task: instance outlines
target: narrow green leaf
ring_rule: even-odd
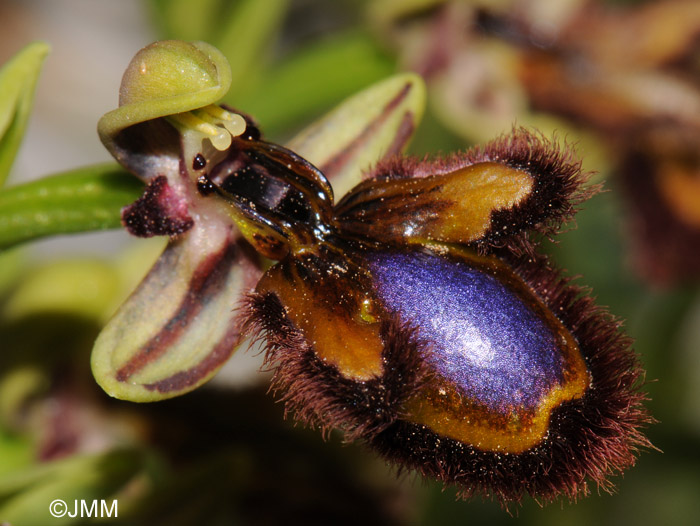
[[[249,83],[249,77],[259,71],[261,58],[274,40],[280,26],[286,13],[288,0],[241,0],[235,6],[228,17],[223,22],[220,28],[219,36],[214,43],[228,59],[232,69],[232,84],[228,96],[228,100],[233,100],[241,91],[241,87]]]
[[[296,53],[264,74],[259,83],[239,96],[229,96],[225,99],[234,106],[254,116],[266,134],[273,136],[310,117],[315,117],[350,95],[394,73],[394,62],[379,49],[377,44],[369,35],[362,33],[347,33],[323,40]]]
[[[104,164],[74,170],[10,188],[0,193],[0,249],[43,236],[115,228],[120,227],[120,211],[122,207],[139,197],[143,183],[114,164]]]
[[[0,69],[0,187],[4,182],[11,167],[24,134],[32,106],[35,87],[43,61],[49,51],[49,46],[42,42],[35,42],[25,48]]]
[[[0,465],[0,480],[5,473],[22,469],[30,465],[34,460],[34,452],[32,443],[30,438],[26,437],[19,437],[9,433],[0,427],[0,458],[4,459]]]
[[[225,0],[204,0],[200,2],[194,2],[190,0],[151,0],[149,3],[154,15],[155,22],[164,38],[184,40],[188,41],[201,40],[212,44],[224,53],[230,63],[233,75],[233,81],[228,97],[233,101],[241,90],[251,84],[251,79],[258,77],[263,63],[261,59],[274,41],[287,11],[288,0],[240,0],[236,2],[229,2]]]
[[[198,40],[211,41],[206,37],[207,33],[211,34],[213,28],[217,22],[216,15],[222,4],[221,0],[199,0],[195,2],[191,0],[150,0],[149,5],[153,14],[154,22],[158,28],[162,39],[177,39],[189,41]]]
[[[373,2],[369,2],[366,9],[368,18],[376,27],[385,28],[390,24],[397,23],[404,17],[408,18],[428,11],[446,3],[446,0],[376,0]]]
[[[35,268],[25,277],[8,298],[1,312],[5,320],[18,320],[37,312],[48,312],[69,313],[89,319],[97,319],[101,321],[113,312],[115,298],[119,297],[120,280],[118,270],[107,261],[82,257],[80,258],[51,261]]]

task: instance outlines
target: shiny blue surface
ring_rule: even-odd
[[[551,329],[515,294],[494,277],[469,266],[465,262],[426,254],[382,252],[368,256],[378,295],[389,311],[399,313],[403,321],[419,329],[420,337],[432,343],[426,354],[426,360],[443,377],[458,387],[461,392],[475,401],[502,413],[515,409],[533,409],[554,384],[560,383],[562,378],[562,358]]]

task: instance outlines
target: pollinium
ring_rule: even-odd
[[[585,197],[579,163],[544,139],[523,130],[483,148],[433,161],[397,158],[383,163],[335,205],[330,185],[321,173],[295,154],[263,141],[234,139],[233,156],[214,167],[207,178],[207,189],[231,204],[231,214],[246,238],[263,256],[278,261],[265,272],[246,304],[246,328],[265,343],[267,363],[274,368],[273,387],[296,418],[326,430],[341,428],[349,439],[362,439],[389,460],[459,487],[463,497],[478,493],[508,501],[519,500],[526,492],[548,501],[562,494],[572,498],[588,491],[588,479],[608,489],[607,477],[634,464],[637,447],[648,445],[638,428],[650,419],[641,404],[640,369],[627,337],[618,331],[619,323],[595,305],[580,289],[561,277],[545,256],[536,253],[532,232],[552,232],[573,215],[574,205]]]

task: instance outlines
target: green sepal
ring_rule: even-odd
[[[323,117],[302,131],[288,143],[288,147],[318,167],[333,185],[334,194],[338,201],[351,188],[361,181],[363,173],[385,157],[401,153],[405,150],[422,118],[426,102],[426,87],[421,77],[412,73],[401,73],[376,83],[347,99]]]
[[[241,340],[240,314],[236,308],[239,299],[255,285],[260,271],[228,229],[216,224],[197,225],[178,239],[170,242],[149,273],[109,321],[96,339],[91,358],[91,367],[96,380],[109,396],[136,402],[151,402],[179,396],[196,388],[210,379],[230,357]]]
[[[228,92],[231,82],[231,70],[227,60],[219,50],[204,42],[185,42],[172,40],[156,42],[140,50],[132,60],[124,74],[120,88],[120,101],[118,108],[105,114],[98,123],[98,132],[101,140],[114,156],[122,150],[116,141],[120,132],[139,123],[204,107],[219,100]]]

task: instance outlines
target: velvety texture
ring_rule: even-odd
[[[415,252],[377,252],[368,257],[378,294],[387,309],[398,314],[402,321],[417,328],[421,338],[431,343],[425,359],[435,371],[455,385],[469,398],[494,410],[504,413],[515,408],[534,409],[554,384],[562,382],[562,360],[553,331],[529,308],[526,303],[496,278],[463,262]]]

